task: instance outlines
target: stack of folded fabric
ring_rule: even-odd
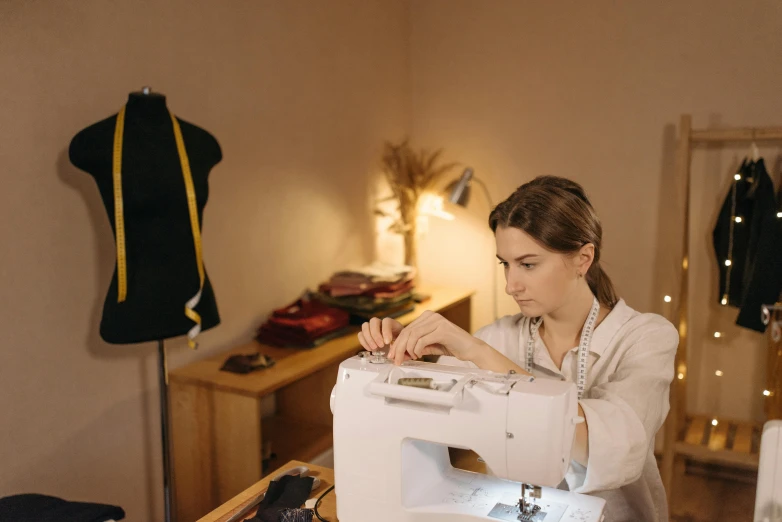
[[[333,307],[313,298],[311,292],[306,292],[301,298],[285,307],[275,310],[263,325],[259,329],[255,339],[262,343],[281,347],[312,348],[338,336],[345,335],[350,329],[350,318],[348,313],[341,309]]]
[[[350,313],[354,322],[362,322],[372,317],[397,317],[413,310],[415,305],[414,298],[414,286],[415,268],[403,265],[390,265],[377,262],[358,269],[335,272],[328,282],[320,285],[316,298],[328,305],[340,308]]]

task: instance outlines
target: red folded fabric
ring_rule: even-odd
[[[268,319],[259,329],[256,337],[259,341],[271,344],[284,345],[296,344],[307,345],[321,337],[349,325],[350,316],[347,311],[326,305],[320,301],[302,298],[282,308],[274,310]]]

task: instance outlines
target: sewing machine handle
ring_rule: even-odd
[[[381,374],[381,378],[369,383],[368,388],[370,393],[387,398],[441,406],[453,407],[461,403],[463,396],[463,390],[466,383],[473,377],[466,375],[456,382],[449,391],[444,391],[406,386],[385,382],[386,379]]]

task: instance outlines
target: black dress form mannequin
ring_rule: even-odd
[[[122,156],[122,190],[127,268],[127,294],[124,302],[118,302],[118,275],[116,266],[105,300],[99,334],[107,342],[117,344],[136,343],[165,339],[186,334],[196,324],[184,314],[185,303],[198,292],[200,281],[188,206],[186,189],[170,115],[163,94],[130,93],[126,104]],[[81,130],[70,142],[69,155],[71,163],[92,175],[96,182],[116,237],[112,164],[115,126],[117,114]],[[203,210],[208,198],[208,174],[223,157],[217,139],[203,129],[178,119],[189,161],[197,203],[199,225],[202,221]],[[195,310],[201,317],[201,332],[221,323],[210,279],[205,275],[203,291]]]

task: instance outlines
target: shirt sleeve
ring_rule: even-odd
[[[640,478],[650,448],[669,411],[669,392],[674,373],[674,361],[679,339],[678,332],[669,322],[658,316],[657,320],[635,330],[633,339],[627,339],[633,345],[624,352],[613,376],[608,382],[592,387],[588,393],[588,397],[579,401],[585,415],[588,431],[588,459],[584,484],[572,490],[577,493],[587,493],[617,488],[632,483]]]
[[[473,336],[483,341],[496,350],[512,360],[518,361],[518,342],[521,324],[523,323],[523,317],[519,314],[514,316],[505,316],[479,329]],[[477,368],[476,364],[466,361],[462,361],[452,356],[442,356],[438,358],[438,364]]]

